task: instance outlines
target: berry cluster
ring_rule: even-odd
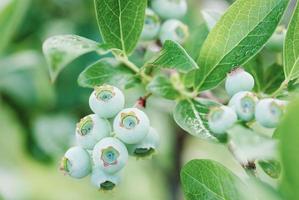
[[[76,133],[76,138],[78,146],[70,148],[65,154],[61,162],[61,169],[67,174],[75,178],[83,178],[91,173],[91,181],[98,189],[109,190],[113,189],[120,182],[120,172],[126,164],[129,155],[137,157],[146,157],[152,155],[159,145],[159,136],[155,129],[150,126],[150,120],[144,112],[137,108],[128,108],[124,109],[125,102],[125,98],[122,92],[116,87],[108,85],[104,85],[95,88],[89,99],[89,103],[91,110],[95,113],[85,117],[77,124]],[[113,121],[113,132],[109,120],[107,120],[115,117]]]
[[[275,128],[278,124],[284,112],[287,102],[273,98],[264,98],[259,100],[255,93],[251,92],[254,86],[254,79],[251,74],[250,74],[241,68],[237,68],[228,74],[225,84],[226,91],[231,98],[227,106],[223,105],[221,106],[212,108],[208,116],[208,124],[211,131],[216,134],[223,134],[236,123],[239,121],[244,122],[250,122],[255,120],[264,127],[269,128]]]
[[[186,14],[187,10],[187,4],[186,0],[152,0],[150,3],[151,7],[146,10],[145,22],[141,36],[142,41],[150,41],[158,39],[163,43],[167,40],[171,40],[175,41],[179,43],[184,43],[189,35],[188,27],[184,23],[179,20]]]

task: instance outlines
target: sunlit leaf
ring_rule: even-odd
[[[198,90],[205,90],[210,89],[216,86],[225,78],[227,73],[232,69],[243,64],[260,51],[263,46],[271,36],[275,30],[288,4],[288,0],[239,0],[235,2],[221,18],[210,33],[201,50],[199,58],[197,62],[200,67],[197,74],[196,85]]]

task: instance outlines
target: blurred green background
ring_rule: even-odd
[[[179,171],[181,166],[188,161],[195,158],[209,158],[217,160],[240,175],[244,175],[239,165],[222,145],[207,143],[186,134],[175,125],[171,115],[173,104],[165,100],[154,98],[149,99],[147,111],[154,127],[158,130],[161,136],[161,145],[158,154],[154,155],[152,160],[139,160],[131,159],[124,171],[121,185],[112,192],[100,193],[90,183],[89,177],[79,180],[71,179],[58,170],[59,160],[67,148],[74,144],[75,123],[82,117],[90,113],[88,106],[89,89],[80,88],[77,83],[77,78],[79,74],[86,66],[99,59],[98,55],[92,53],[84,56],[71,64],[72,66],[65,69],[54,84],[50,83],[46,63],[41,51],[43,41],[50,36],[61,34],[77,34],[100,42],[100,36],[96,22],[92,0],[0,0],[0,145],[0,199],[15,200],[77,200],[81,199],[152,200],[183,199],[179,183]],[[190,0],[188,16],[184,20],[192,28],[203,22],[200,15],[200,9],[225,10],[231,1],[217,0]],[[127,91],[127,104],[131,106],[142,93],[142,89],[136,88]]]

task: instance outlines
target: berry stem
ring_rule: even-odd
[[[289,81],[287,78],[285,81],[283,81],[279,88],[274,92],[271,94],[271,97],[275,98],[277,96],[285,89],[287,88]]]
[[[116,56],[117,59],[124,64],[135,73],[141,76],[144,81],[146,82],[150,82],[152,79],[153,78],[147,75],[142,71],[141,71],[139,67],[137,67],[134,63],[129,60],[127,56]]]
[[[147,100],[152,94],[153,93],[148,93],[142,97],[139,98],[135,104],[134,107],[141,108],[146,108]]]
[[[256,176],[256,166],[254,161],[247,161],[246,163],[240,162],[235,152],[235,149],[232,143],[228,143],[227,146],[228,149],[238,163],[240,163],[240,164],[247,174],[250,175]]]

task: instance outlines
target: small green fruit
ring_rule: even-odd
[[[93,152],[93,159],[96,166],[98,166],[106,173],[112,174],[117,172],[121,170],[125,165],[128,159],[128,152],[126,146],[119,140],[115,138],[109,137],[107,137],[98,142],[95,146]]]
[[[86,176],[90,173],[91,169],[91,164],[90,157],[87,151],[85,150],[81,147],[71,147],[65,154],[61,161],[60,168],[62,170],[67,174],[74,178],[82,178]]]
[[[183,17],[187,12],[187,4],[186,0],[152,0],[151,2],[151,6],[152,8],[161,18],[166,19],[179,19]]]
[[[102,118],[109,118],[114,117],[117,113],[123,109],[125,103],[125,99],[123,93],[117,88],[113,86],[107,85],[102,85],[104,86],[95,87],[94,91],[91,95],[89,99],[89,104],[92,111]]]
[[[237,122],[237,115],[233,109],[227,106],[219,106],[221,107],[216,107],[212,109],[208,115],[208,124],[211,131],[216,134],[223,134]]]
[[[145,138],[149,131],[150,127],[150,122],[146,114],[142,111],[136,108],[128,108],[123,110],[115,117],[113,125],[114,132],[116,133],[116,137],[123,141],[124,143],[129,144],[134,144],[138,143]]]
[[[166,21],[162,24],[160,32],[159,37],[162,43],[163,43],[167,40],[170,40],[175,41],[181,44],[183,44],[187,39],[189,35],[188,26],[181,22],[181,21],[173,19],[171,19]]]
[[[87,116],[80,120],[81,121],[77,124],[76,133],[76,137],[77,143],[81,146],[86,149],[90,149],[92,150],[96,143],[105,137],[108,137],[111,131],[111,129],[109,121],[105,119],[99,118],[96,114],[92,114]]]
[[[151,155],[156,151],[158,147],[160,142],[160,138],[158,133],[157,132],[154,128],[150,127],[149,133],[147,135],[142,141],[136,144],[130,145],[128,145],[128,148],[129,154],[138,157],[147,157]]]
[[[159,33],[160,27],[160,20],[159,18],[151,9],[147,8],[146,10],[145,21],[141,35],[141,39],[145,41],[152,40],[156,39]]]
[[[119,173],[113,174],[106,173],[99,167],[93,167],[91,176],[91,180],[92,184],[98,188],[100,190],[105,190],[105,191],[114,189],[119,183],[120,181],[120,177]]]
[[[227,75],[227,78],[225,84],[225,88],[229,96],[232,96],[237,93],[241,91],[250,91],[253,89],[254,85],[254,80],[253,76],[241,68],[236,68]]]
[[[229,102],[229,106],[233,109],[234,109],[240,119],[244,121],[249,121],[253,119],[255,114],[255,107],[258,101],[258,99],[254,94],[250,92],[242,91],[243,92],[239,92],[234,95]]]
[[[255,117],[258,122],[263,126],[267,128],[274,128],[278,125],[280,120],[283,115],[285,109],[286,103],[286,102],[275,99],[269,98],[268,99],[264,99],[259,101],[256,107],[255,112]]]

